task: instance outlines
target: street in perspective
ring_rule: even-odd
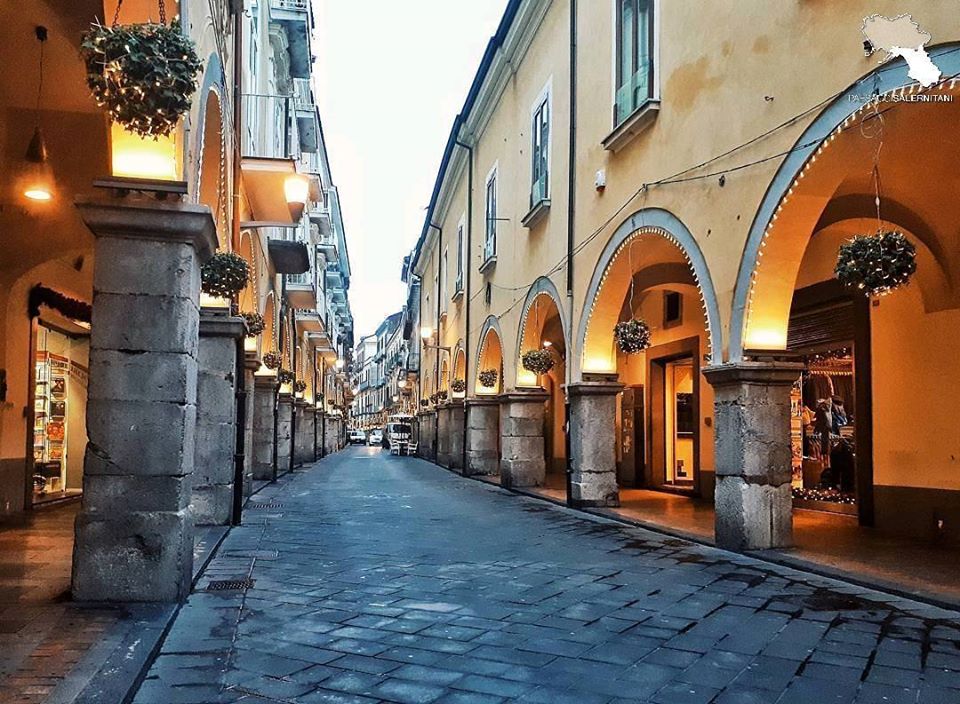
[[[960,359],[952,335],[960,325],[960,130],[960,17],[955,0],[848,0],[841,2],[657,0],[0,0],[0,704],[500,704],[960,704],[960,439],[952,399],[960,398]]]

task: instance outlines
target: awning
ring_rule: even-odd
[[[310,268],[309,254],[306,245],[301,242],[269,239],[268,244],[268,249],[271,260],[277,273],[282,274],[301,274],[307,272]]]
[[[299,225],[299,221],[294,221],[287,203],[285,191],[285,179],[297,174],[296,163],[291,159],[251,157],[243,157],[241,161],[241,170],[245,190],[252,212],[252,220],[241,222],[242,228],[261,227],[295,227]]]

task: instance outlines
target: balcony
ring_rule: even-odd
[[[283,28],[286,34],[288,43],[287,49],[290,57],[290,75],[295,78],[309,78],[312,64],[312,54],[310,44],[311,25],[312,21],[310,15],[310,0],[271,0],[270,5],[271,22]]]
[[[287,298],[291,306],[296,309],[307,309],[313,311],[317,309],[318,302],[316,280],[315,258],[311,247],[307,248],[310,263],[310,267],[306,272],[299,274],[287,274],[286,279],[286,290]]]
[[[300,148],[304,152],[312,154],[317,152],[319,148],[319,137],[320,133],[318,112],[313,100],[312,92],[308,80],[296,79],[296,95],[294,99],[294,113],[299,135]]]
[[[319,234],[323,237],[328,237],[332,239],[333,233],[333,226],[329,208],[324,206],[320,206],[310,211],[309,216],[312,222],[318,226]]]
[[[323,332],[323,319],[321,315],[317,310],[309,309],[295,309],[295,321],[297,326],[298,332],[306,332],[319,333]]]

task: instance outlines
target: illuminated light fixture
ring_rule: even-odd
[[[338,371],[343,369],[344,367],[344,360],[342,359],[337,359],[335,363],[335,367]]]
[[[544,348],[551,348],[554,344],[550,341],[548,340],[544,340],[542,344]]]
[[[407,381],[402,379],[398,381],[398,388],[402,389],[406,389],[407,387]]]
[[[301,220],[309,195],[309,182],[304,176],[298,174],[288,176],[284,182],[284,192],[287,203],[292,218],[296,223]]]
[[[48,34],[46,27],[37,25],[35,29],[36,39],[40,42],[39,63],[39,75],[36,106],[35,130],[27,149],[24,159],[26,163],[23,176],[23,195],[30,200],[40,202],[46,202],[52,200],[54,193],[54,184],[53,173],[48,158],[48,153],[39,121],[43,83],[43,63],[44,47]]]
[[[421,328],[420,335],[422,339],[427,340],[433,338],[433,329],[428,326]]]
[[[180,179],[180,166],[176,138],[176,133],[155,138],[142,136],[126,130],[119,123],[111,123],[111,174],[116,177],[175,181]]]

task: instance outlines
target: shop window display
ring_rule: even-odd
[[[35,386],[33,416],[33,499],[35,504],[72,497],[80,494],[82,487],[83,458],[86,441],[85,415],[86,411],[88,342],[86,338],[72,337],[40,324],[37,329],[34,376]]]

